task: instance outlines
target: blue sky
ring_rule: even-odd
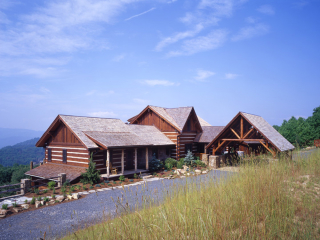
[[[295,116],[309,117],[314,107],[320,106],[320,0],[314,0],[250,0],[85,0],[68,0],[36,1],[0,0],[0,127],[45,130],[58,114],[119,118],[125,120],[135,115],[148,105],[167,107],[194,106],[197,114],[213,125],[225,125],[240,111],[261,115],[271,124],[281,124],[283,120]]]

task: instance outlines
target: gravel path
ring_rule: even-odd
[[[130,185],[123,190],[122,188],[93,193],[76,201],[69,202],[62,204],[20,214],[0,220],[0,239],[25,239],[40,239],[46,231],[46,239],[53,239],[58,238],[85,226],[99,222],[107,216],[114,217],[125,208],[121,207],[117,208],[115,202],[119,200],[124,199],[122,203],[132,209],[138,206],[142,206],[143,199],[154,202],[156,204],[162,202],[165,194],[172,192],[173,186],[185,185],[187,181],[196,181],[197,184],[201,182],[212,183],[216,182],[222,177],[226,177],[231,173],[215,170],[205,175],[201,175],[188,178],[175,179],[173,180],[163,179],[155,181],[148,181],[142,184]]]

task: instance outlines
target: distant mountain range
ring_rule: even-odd
[[[36,163],[38,163],[43,160],[44,156],[44,150],[45,149],[36,147],[35,145],[39,138],[35,138],[16,144],[12,146],[7,146],[0,149],[0,164],[5,167],[9,166],[13,166],[14,164],[18,164],[27,165],[32,161]]]
[[[37,131],[25,129],[14,129],[4,128],[0,128],[0,148],[7,146],[11,146],[15,144],[20,143],[24,141],[32,139],[32,138],[41,137],[44,132],[45,131]]]

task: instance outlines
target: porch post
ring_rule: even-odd
[[[148,152],[148,147],[146,147],[146,170],[150,169],[149,168],[148,159],[149,161]]]
[[[122,149],[121,162],[121,173],[123,176],[124,172],[124,149]]]
[[[137,148],[135,148],[135,159],[134,157],[135,165],[135,172],[137,172]]]
[[[110,173],[110,153],[108,148],[107,151],[107,157],[106,161],[107,169],[107,176],[109,179]]]

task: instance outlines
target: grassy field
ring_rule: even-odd
[[[227,179],[222,180],[219,184],[208,184],[203,183],[197,186],[192,178],[187,178],[188,184],[184,187],[176,188],[173,195],[169,197],[162,205],[151,207],[150,201],[144,209],[128,214],[124,214],[120,217],[97,224],[71,234],[63,239],[320,239],[320,150],[316,150],[309,157],[301,157],[292,162],[281,157],[279,161],[270,161],[261,159],[251,159],[241,164],[239,173]]]

